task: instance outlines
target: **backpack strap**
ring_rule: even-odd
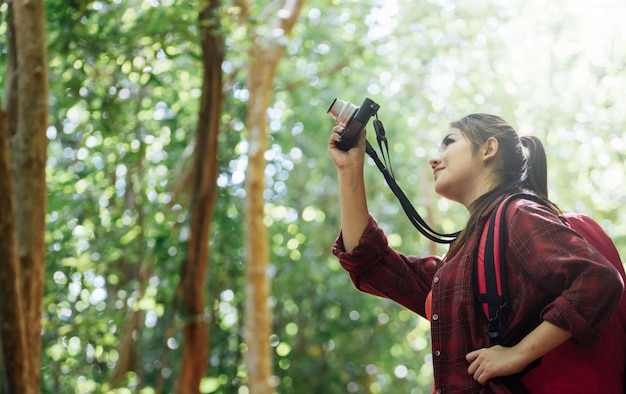
[[[505,209],[508,202],[512,200],[512,195],[502,201],[488,220],[483,229],[478,248],[476,261],[477,267],[475,271],[478,290],[476,294],[480,306],[488,326],[488,334],[492,345],[500,343],[506,334],[505,322],[508,315],[505,288],[501,277],[506,277],[504,253],[500,253],[500,243],[502,228],[506,227],[502,220],[502,213]]]
[[[546,205],[545,201],[533,195],[522,193],[506,196],[491,215],[484,227],[476,253],[476,269],[474,270],[475,282],[477,286],[476,297],[484,318],[488,326],[488,334],[492,345],[501,344],[507,334],[506,323],[511,310],[506,297],[506,252],[507,236],[505,218],[506,209],[511,202],[519,198],[528,199]]]

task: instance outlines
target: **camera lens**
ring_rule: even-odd
[[[346,127],[351,118],[355,114],[358,109],[358,107],[350,102],[337,99],[335,99],[331,105],[327,112],[336,122],[339,125]]]

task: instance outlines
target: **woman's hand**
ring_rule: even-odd
[[[347,152],[340,149],[336,146],[337,142],[341,141],[341,134],[344,130],[342,126],[336,125],[332,130],[332,134],[329,140],[328,149],[329,154],[335,165],[339,171],[355,166],[355,168],[363,168],[365,153],[366,131],[362,131],[356,144],[349,150]]]
[[[480,349],[467,354],[466,359],[471,363],[467,371],[475,380],[484,385],[490,380],[497,377],[512,375],[522,371],[526,366],[525,361],[521,358],[521,353],[514,348],[510,348],[497,345],[492,347]]]
[[[478,349],[467,354],[466,358],[470,365],[468,369],[468,373],[473,376],[475,380],[484,385],[491,379],[498,377],[511,375],[523,371],[529,364],[538,359],[570,338],[571,334],[567,331],[547,321],[543,321],[517,344],[510,348],[497,345],[489,348]]]

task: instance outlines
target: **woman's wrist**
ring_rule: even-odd
[[[351,166],[337,169],[338,177],[340,184],[349,185],[349,190],[354,190],[364,188],[364,174],[363,167],[356,166]]]
[[[571,338],[571,334],[566,330],[559,327],[545,320],[512,348],[518,356],[517,360],[521,364],[521,371],[532,362],[538,359],[564,342]]]

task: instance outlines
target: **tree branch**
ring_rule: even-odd
[[[240,24],[244,21],[248,20],[248,19],[250,12],[249,4],[248,4],[247,0],[234,0],[233,3],[236,8],[239,8],[240,12],[235,15],[235,17]]]
[[[286,4],[279,12],[278,16],[280,19],[280,26],[284,33],[286,35],[290,34],[300,14],[302,6],[303,6],[304,0],[286,0]]]

